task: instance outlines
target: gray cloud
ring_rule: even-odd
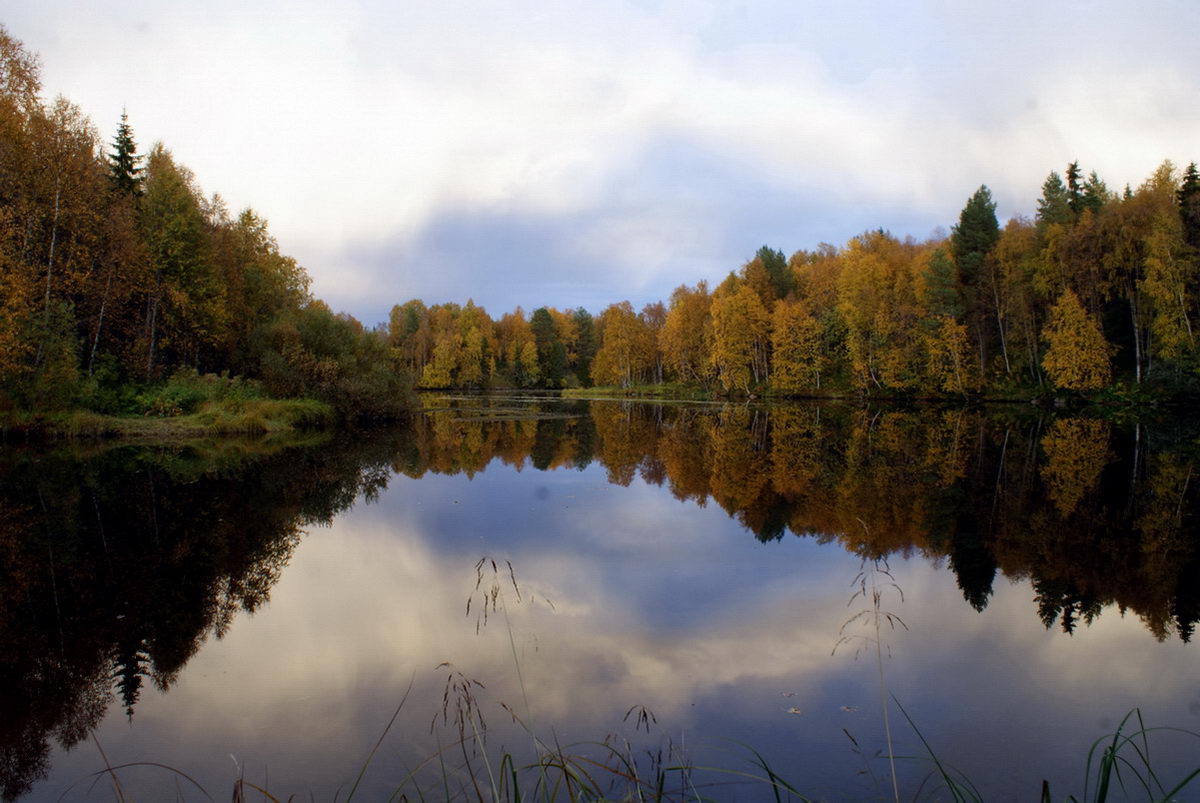
[[[219,190],[234,208],[252,204],[269,219],[283,247],[310,269],[316,293],[370,321],[404,295],[463,302],[468,296],[497,309],[540,303],[598,306],[610,300],[660,298],[679,282],[718,278],[765,241],[789,251],[876,227],[923,237],[933,226],[952,224],[963,201],[982,182],[992,187],[1001,214],[1029,213],[1044,174],[1076,158],[1117,187],[1142,181],[1164,157],[1189,162],[1200,139],[1200,54],[1191,41],[1200,21],[1200,7],[1180,2],[961,3],[939,0],[903,4],[670,0],[475,3],[455,0],[394,6],[371,0],[332,5],[311,0],[265,0],[250,7],[227,0],[196,6],[141,0],[120,7],[69,0],[46,0],[9,10],[4,23],[44,58],[47,91],[66,93],[109,132],[126,106],[142,143],[163,139],[207,188]]]
[[[369,274],[367,318],[382,319],[391,305],[415,296],[431,303],[447,299],[463,303],[469,296],[495,315],[521,304],[527,312],[543,304],[566,308],[584,306],[595,312],[616,301],[631,299],[636,305],[667,298],[674,287],[704,279],[714,283],[742,265],[763,243],[790,253],[826,241],[840,243],[868,228],[884,227],[900,235],[913,232],[923,237],[944,221],[924,210],[879,203],[868,211],[839,203],[838,195],[794,175],[764,176],[743,162],[680,138],[664,138],[652,143],[599,187],[586,208],[534,215],[517,205],[452,210],[433,218],[415,238],[402,235],[382,243],[351,247],[342,258]],[[334,303],[363,310],[363,302],[351,294],[339,296],[335,288],[329,295]]]

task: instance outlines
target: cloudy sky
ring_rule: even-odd
[[[45,91],[64,94],[90,114],[107,140],[124,106],[142,146],[161,139],[195,173],[206,192],[220,192],[234,209],[250,205],[268,218],[283,248],[309,268],[317,295],[373,324],[405,298],[482,303],[495,315],[516,305],[599,308],[626,297],[638,305],[667,296],[678,283],[720,279],[766,243],[789,253],[879,227],[922,238],[953,223],[965,199],[983,182],[992,187],[1001,215],[1030,214],[1044,176],[1075,158],[1117,188],[1142,181],[1165,157],[1184,164],[1200,157],[1199,4],[1185,0],[1142,2],[936,1],[920,3],[690,0],[357,2],[208,0],[204,2],[43,0],[8,4],[0,21],[43,58]]]

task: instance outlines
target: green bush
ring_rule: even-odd
[[[162,417],[171,417],[196,413],[205,403],[235,404],[246,401],[264,399],[265,395],[259,383],[239,377],[230,377],[226,374],[200,374],[193,368],[179,370],[164,383],[150,388],[136,395],[134,411],[146,415]]]

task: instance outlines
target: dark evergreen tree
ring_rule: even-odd
[[[572,314],[576,328],[576,356],[575,373],[581,384],[585,386],[591,386],[590,367],[597,349],[594,320],[590,313],[584,308],[580,307]]]
[[[1038,201],[1036,218],[1039,225],[1060,224],[1066,224],[1071,221],[1072,215],[1067,188],[1057,172],[1051,172],[1043,184],[1042,189],[1042,197]]]
[[[553,318],[546,307],[540,307],[532,314],[530,323],[535,340],[538,358],[538,367],[544,384],[549,387],[555,387],[561,384],[565,359],[565,348],[563,352],[563,358],[558,365],[554,365],[554,348],[556,344],[561,345],[554,323]]]
[[[971,197],[961,212],[959,222],[952,231],[951,245],[963,284],[972,285],[976,283],[984,260],[999,240],[1000,230],[996,215],[996,205],[987,186],[983,184]]]
[[[1083,210],[1083,191],[1082,172],[1078,162],[1074,161],[1068,165],[1066,173],[1068,193],[1068,200],[1069,206],[1073,214],[1077,215]]]
[[[1186,240],[1193,248],[1200,249],[1200,173],[1198,173],[1196,163],[1192,162],[1185,171],[1180,189],[1177,196]]]
[[[787,261],[782,251],[773,250],[768,246],[764,245],[757,251],[755,256],[765,268],[777,298],[785,298],[793,289],[794,285],[791,272],[787,266]]]
[[[992,305],[985,278],[987,262],[1001,235],[990,190],[984,184],[971,197],[961,212],[959,222],[952,231],[951,246],[966,307],[966,323],[978,347],[979,366],[981,371],[987,368],[987,328],[985,322]]]
[[[1096,213],[1105,205],[1110,198],[1110,194],[1106,185],[1098,176],[1096,172],[1092,170],[1084,186],[1081,202],[1081,208]]]
[[[955,266],[945,248],[938,248],[932,255],[924,274],[927,296],[927,306],[932,315],[948,315],[960,320],[965,312],[961,288]]]
[[[127,120],[127,114],[123,111],[118,129],[113,141],[114,151],[108,155],[109,167],[109,178],[113,188],[119,192],[133,196],[141,196],[144,170],[140,165],[143,157],[138,154],[132,131]]]
[[[567,355],[566,347],[560,339],[555,339],[551,346],[543,375],[547,385],[553,387],[561,386],[566,371]]]
[[[531,316],[530,323],[537,347],[539,358],[548,353],[556,337],[553,319],[546,307],[539,307]]]
[[[993,592],[993,584],[998,567],[994,557],[980,538],[978,533],[967,531],[960,531],[954,535],[950,552],[950,563],[965,600],[977,611],[984,611]]]

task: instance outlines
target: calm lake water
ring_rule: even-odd
[[[651,783],[657,762],[723,768],[687,774],[689,793],[730,800],[774,799],[768,788],[735,773],[762,775],[751,748],[806,797],[831,800],[891,798],[883,700],[894,695],[916,727],[892,706],[890,724],[902,797],[946,800],[916,728],[942,761],[959,769],[990,799],[1035,800],[1046,778],[1056,799],[1083,794],[1088,748],[1138,706],[1147,724],[1200,730],[1200,661],[1192,638],[1200,613],[1199,426],[1170,417],[1116,422],[1008,407],[987,411],[806,405],[738,406],[435,397],[413,426],[303,444],[218,442],[166,449],[125,446],[4,450],[0,459],[0,785],[7,799],[114,799],[105,765],[143,764],[116,771],[126,799],[207,799],[227,799],[239,777],[284,798],[344,799],[398,705],[401,711],[363,776],[355,799],[478,797],[506,752],[529,764],[541,743],[560,746],[600,779],[617,778],[589,763],[631,757]],[[1154,766],[1167,781],[1200,765],[1200,740],[1165,732],[1151,737]]]

